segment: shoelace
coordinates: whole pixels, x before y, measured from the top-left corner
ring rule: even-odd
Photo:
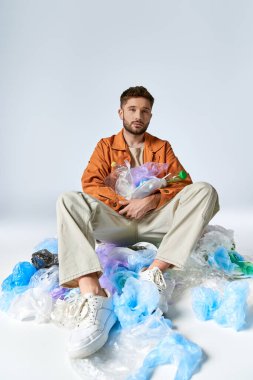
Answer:
[[[92,296],[87,297],[83,295],[81,295],[77,298],[69,299],[69,300],[65,306],[64,314],[66,318],[77,321],[78,326],[81,322],[83,326],[87,326],[87,327],[93,324],[95,319],[96,315],[97,306],[98,302],[96,298]]]
[[[166,283],[163,276],[162,272],[158,269],[160,268],[154,268],[150,270],[145,270],[147,271],[143,272],[143,279],[146,279],[155,283],[160,293],[161,292],[166,288]]]

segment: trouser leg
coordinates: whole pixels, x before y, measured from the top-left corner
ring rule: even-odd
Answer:
[[[174,265],[178,267],[183,267],[187,259],[194,248],[203,231],[204,228],[212,218],[219,210],[218,196],[216,191],[210,184],[202,182],[198,182],[191,185],[187,186],[181,191],[166,205],[160,209],[148,215],[138,225],[138,229],[139,239],[150,241],[154,243],[160,243],[156,258]]]
[[[95,249],[96,240],[105,241],[118,244],[130,244],[136,242],[136,224],[128,220],[111,209],[103,203],[85,193],[77,192],[68,192],[63,194],[58,198],[57,205],[57,225],[59,249],[59,281],[62,286],[71,287],[78,287],[77,278],[90,273],[102,271]]]

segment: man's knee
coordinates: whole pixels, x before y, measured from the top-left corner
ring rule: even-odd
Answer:
[[[192,191],[197,193],[201,192],[203,196],[216,198],[217,200],[218,196],[216,189],[210,184],[206,182],[196,182],[188,186],[192,188],[191,189]]]
[[[206,201],[209,207],[205,210],[205,214],[211,214],[209,218],[209,219],[215,215],[219,210],[220,209],[219,202],[218,194],[216,190],[211,184],[204,182],[197,182],[191,185],[196,192],[196,195],[201,194],[202,199]]]
[[[76,200],[79,195],[79,192],[71,191],[67,191],[69,192],[64,192],[59,195],[57,200],[56,205],[57,209],[58,209],[63,206],[69,208]]]

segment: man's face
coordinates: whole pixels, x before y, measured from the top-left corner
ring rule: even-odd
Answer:
[[[128,100],[122,107],[118,112],[120,117],[123,121],[123,125],[126,130],[132,134],[136,135],[140,135],[144,133],[147,129],[150,122],[152,116],[151,109],[151,105],[149,100],[145,98],[141,97],[133,97]]]

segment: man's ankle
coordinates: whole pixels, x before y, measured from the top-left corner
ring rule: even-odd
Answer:
[[[148,270],[155,268],[153,267],[158,267],[161,271],[162,272],[166,271],[169,268],[173,268],[174,265],[160,260],[159,259],[155,259],[153,262],[147,269],[150,269]]]
[[[91,293],[92,294],[100,296],[107,297],[107,295],[105,291],[100,285],[97,272],[95,272],[80,277],[78,280],[78,282],[81,294]]]

